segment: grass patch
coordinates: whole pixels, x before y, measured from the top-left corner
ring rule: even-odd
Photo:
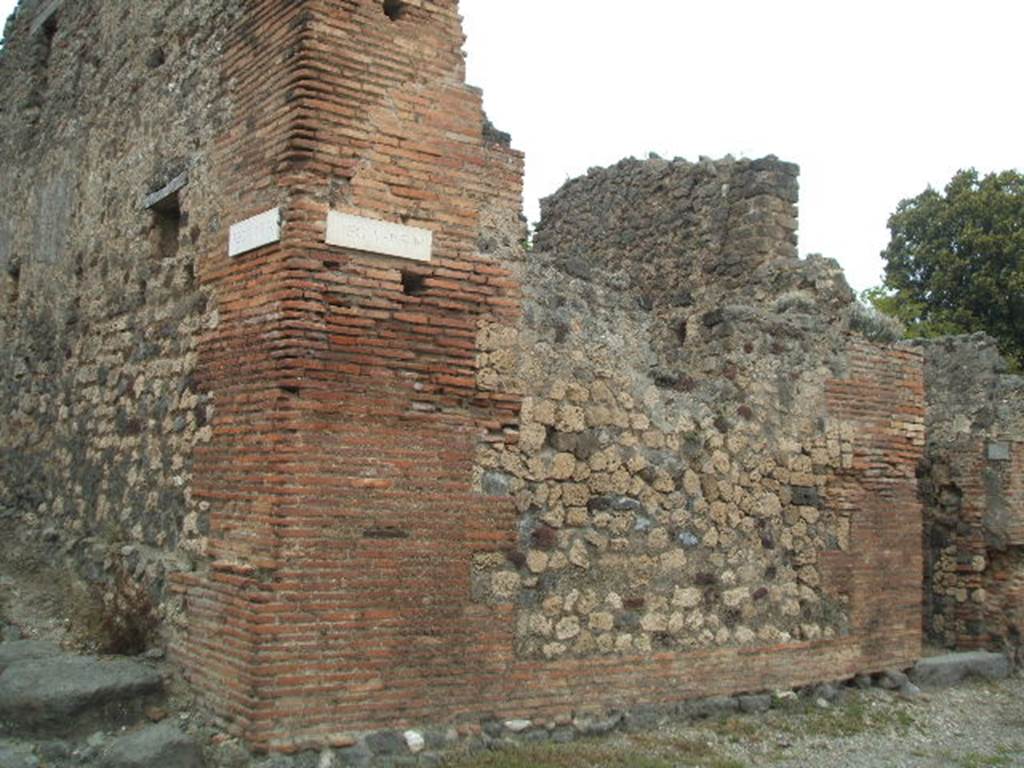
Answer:
[[[963,768],[997,768],[1001,766],[1009,766],[1013,764],[1013,759],[1009,755],[995,754],[988,755],[980,753],[971,753],[966,755],[954,758],[953,765]]]
[[[871,702],[861,698],[856,698],[829,709],[823,709],[809,703],[804,709],[791,712],[788,717],[777,722],[778,729],[798,737],[847,738],[870,731],[894,731],[901,734],[906,734],[915,723],[913,716],[903,709]]]
[[[582,741],[565,744],[524,745],[520,748],[469,755],[453,759],[444,764],[450,768],[675,768],[679,767],[724,768],[746,768],[744,763],[721,755],[710,745],[703,741],[678,738],[660,739],[653,735],[641,734],[625,742],[606,743],[597,741]]]
[[[943,764],[953,766],[957,768],[1000,768],[1004,766],[1018,765],[1018,758],[1024,754],[1024,747],[1018,744],[999,745],[993,753],[973,752],[959,755],[949,750],[944,750],[936,755],[943,760]]]
[[[73,596],[70,613],[74,632],[80,644],[105,654],[133,656],[144,652],[158,634],[159,620],[147,589],[123,569],[123,564],[116,561],[117,571],[112,581],[98,585],[89,585],[77,580],[66,579],[65,593]]]
[[[704,727],[722,737],[727,739],[732,743],[739,744],[762,743],[765,739],[765,733],[761,724],[757,719],[750,717],[725,717],[720,719],[705,723]]]

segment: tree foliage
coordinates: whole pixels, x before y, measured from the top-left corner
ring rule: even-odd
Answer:
[[[865,297],[877,310],[902,320],[911,336],[923,337],[983,331],[996,338],[1003,353],[1019,368],[1024,366],[1024,175],[1012,170],[980,177],[974,169],[957,173],[942,194],[930,188],[913,198],[902,201],[888,223],[892,239],[882,255],[886,263],[884,285],[866,292]]]

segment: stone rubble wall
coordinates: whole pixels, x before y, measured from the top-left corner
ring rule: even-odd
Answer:
[[[921,343],[926,357],[928,447],[920,478],[920,491],[925,507],[926,606],[925,623],[929,640],[947,648],[1020,649],[1024,627],[1024,395],[1024,378],[1008,374],[993,340],[982,335],[954,337]]]
[[[47,3],[23,0],[7,27],[0,62],[0,361],[0,504],[6,546],[23,539],[42,546],[47,560],[69,562],[80,576],[107,589],[119,573],[150,592],[153,603],[160,603],[167,573],[187,568],[204,547],[207,524],[204,506],[191,494],[195,447],[210,440],[214,401],[197,379],[199,337],[218,322],[216,301],[197,279],[197,257],[221,227],[219,180],[210,174],[209,147],[231,110],[230,96],[213,63],[237,14],[219,2],[102,4],[97,2]],[[189,183],[180,191],[178,229],[164,228],[142,199],[185,171]]]
[[[533,250],[519,270],[524,307],[519,325],[486,327],[481,337],[480,385],[524,395],[517,428],[479,451],[476,472],[482,493],[513,500],[518,514],[513,537],[501,550],[476,554],[473,593],[481,603],[510,611],[517,665],[565,670],[579,685],[595,683],[606,701],[628,699],[635,686],[646,690],[648,701],[673,700],[673,682],[712,693],[764,689],[778,680],[820,674],[818,663],[852,676],[859,668],[900,664],[920,651],[920,510],[913,477],[924,445],[922,357],[912,349],[872,343],[854,331],[860,317],[837,265],[821,258],[798,261],[793,245],[797,168],[768,157],[757,161],[626,161],[572,181],[545,203]],[[628,667],[628,682],[610,671]]]

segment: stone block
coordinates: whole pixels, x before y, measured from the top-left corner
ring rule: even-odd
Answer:
[[[509,495],[510,491],[509,480],[508,474],[493,471],[489,471],[484,473],[481,479],[481,488],[484,494],[488,496],[499,497]]]
[[[966,653],[957,653],[923,659],[918,662],[911,671],[910,678],[919,687],[944,687],[954,685],[971,677],[992,680],[1006,679],[1012,673],[1009,659],[1003,654],[978,651]]]
[[[792,486],[791,491],[792,499],[792,503],[797,506],[819,507],[821,503],[819,494],[817,488],[804,486]]]
[[[194,741],[175,726],[168,723],[147,727],[118,739],[104,753],[103,764],[109,768],[151,768],[156,765],[162,768],[201,768],[202,764],[199,751]]]
[[[21,732],[33,734],[57,734],[65,736],[77,731],[127,724],[137,719],[146,705],[162,692],[163,684],[160,674],[151,667],[129,659],[99,659],[91,657],[57,656],[50,658],[21,660],[12,664],[0,675],[0,721],[18,728]]]
[[[878,686],[888,690],[897,690],[903,686],[908,682],[908,678],[906,674],[899,670],[891,669],[885,671],[878,676]]]
[[[382,731],[372,734],[366,737],[366,746],[374,755],[394,755],[406,753],[408,748],[404,735],[400,732],[396,731]]]
[[[60,648],[53,643],[47,641],[31,640],[18,640],[0,644],[0,674],[9,666],[20,661],[51,658],[61,654]]]
[[[159,189],[145,196],[143,203],[143,207],[147,209],[161,210],[188,184],[188,174],[187,171],[176,176],[169,182]]]
[[[745,713],[759,713],[768,711],[772,705],[772,698],[771,694],[750,694],[737,697],[738,705],[740,710]]]
[[[30,34],[35,35],[50,20],[63,4],[63,0],[47,0],[40,5],[32,22],[30,28]]]
[[[739,703],[736,698],[725,696],[718,696],[682,702],[678,707],[679,716],[688,719],[704,719],[736,712],[739,708]]]

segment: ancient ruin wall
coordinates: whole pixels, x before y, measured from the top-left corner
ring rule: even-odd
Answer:
[[[216,62],[238,13],[219,2],[106,4],[93,2],[60,3],[23,1],[7,26],[0,61],[0,367],[0,507],[7,555],[21,539],[44,545],[46,558],[56,564],[66,558],[80,575],[104,587],[108,599],[116,582],[135,591],[144,586],[158,602],[167,572],[190,567],[191,558],[202,551],[207,524],[201,503],[192,493],[194,447],[210,440],[213,402],[197,378],[199,338],[217,323],[216,301],[198,277],[198,257],[224,228],[221,181],[211,171],[210,146],[232,113],[232,101]],[[145,197],[175,179],[188,181],[156,209],[146,207]]]
[[[929,640],[951,648],[1021,649],[1024,626],[1024,401],[1024,379],[1008,374],[993,340],[981,335],[949,338],[922,344],[926,357],[928,447],[921,472],[920,489],[925,508],[926,607],[925,622]]]
[[[795,259],[796,167],[778,161],[626,162],[571,183],[546,204],[534,251],[524,252],[520,202],[522,159],[484,119],[479,92],[464,85],[461,26],[455,1],[305,0],[288,4],[264,0],[247,4],[194,2],[174,14],[164,2],[117,12],[96,3],[22,5],[0,66],[21,72],[44,62],[44,79],[5,78],[4,206],[5,291],[18,311],[4,326],[13,360],[4,380],[5,502],[20,530],[55,541],[83,569],[95,543],[115,569],[120,561],[177,611],[169,625],[173,657],[226,726],[262,750],[349,744],[354,732],[432,722],[475,727],[487,717],[563,719],[574,711],[673,704],[689,697],[794,685],[907,663],[919,654],[921,524],[912,478],[923,443],[920,354],[863,339],[849,289],[832,261]],[[325,244],[330,211],[431,230],[431,261],[413,262]],[[229,227],[276,207],[281,210],[280,240],[231,257]],[[143,199],[185,172],[189,181],[154,210]],[[172,570],[169,601],[160,574],[132,565],[136,552]],[[27,99],[39,90],[68,100]]]
[[[795,255],[796,167],[768,158],[757,161],[626,161],[573,181],[545,203],[533,250],[518,273],[523,287],[523,318],[517,326],[484,329],[481,382],[524,395],[517,430],[481,449],[476,469],[483,492],[512,500],[518,513],[509,539],[499,551],[478,553],[474,560],[474,595],[481,603],[508,612],[507,626],[514,649],[513,676],[527,692],[506,691],[513,713],[521,695],[551,701],[553,689],[611,706],[678,701],[688,695],[756,690],[902,663],[918,655],[920,640],[920,515],[913,477],[924,442],[921,354],[906,348],[876,345],[851,330],[863,320],[835,263],[818,258],[800,262]]]
[[[518,397],[475,389],[475,342],[480,317],[514,316],[516,287],[496,259],[521,247],[521,158],[482,116],[479,92],[463,85],[462,35],[455,2],[190,3],[182,12],[162,2],[118,10],[95,3],[22,3],[5,36],[2,254],[4,259],[3,506],[10,532],[67,558],[71,569],[104,585],[145,586],[160,609],[174,612],[164,627],[187,678],[231,727],[258,746],[282,748],[330,733],[351,722],[382,726],[401,718],[428,719],[427,685],[409,678],[444,679],[466,663],[466,638],[486,631],[462,617],[469,598],[469,551],[498,535],[470,481],[478,436],[514,419]],[[428,229],[434,237],[433,259],[421,264],[324,245],[328,209]],[[228,247],[230,226],[277,206],[282,212],[281,239],[232,259]],[[467,679],[445,703],[470,702],[474,690]],[[388,689],[368,708],[359,691]]]

